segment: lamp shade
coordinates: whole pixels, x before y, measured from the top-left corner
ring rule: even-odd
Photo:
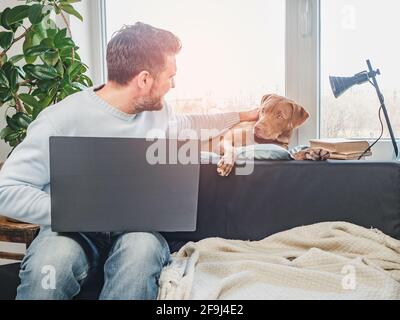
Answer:
[[[343,94],[346,91],[353,86],[357,84],[361,84],[366,82],[369,81],[369,74],[366,72],[362,72],[352,77],[340,77],[330,76],[329,78],[331,87],[335,98],[337,98]]]

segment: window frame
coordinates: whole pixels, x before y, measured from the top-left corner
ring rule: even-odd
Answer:
[[[372,148],[373,156],[369,158],[372,160],[380,161],[395,160],[394,150],[393,147],[392,142],[390,138],[383,138]],[[319,47],[321,44],[321,24],[320,22],[322,18],[320,11],[318,16],[319,24],[319,36],[317,40]],[[384,129],[387,133],[388,130],[386,122],[382,115],[383,126],[384,124]],[[373,144],[377,138],[371,139],[365,139],[371,144]],[[378,118],[374,112],[371,116],[375,118],[378,123]],[[318,110],[322,109],[321,108],[321,100],[319,100],[318,106]],[[377,113],[379,108],[379,103],[377,99],[376,106]],[[312,0],[319,2],[319,7],[321,7],[321,0]],[[319,66],[319,73],[321,76],[321,69]],[[399,139],[396,137],[396,141],[398,145]],[[318,131],[318,136],[320,136],[320,131]],[[396,136],[396,132],[394,132],[395,136]],[[357,137],[353,139],[358,139]],[[400,135],[400,132],[397,133]]]
[[[320,138],[320,120],[321,114],[320,109],[321,105],[320,88],[321,70],[320,66],[321,60],[321,0],[286,0],[285,60],[285,90],[287,96],[305,106],[310,115],[308,121],[293,134],[291,146],[303,144],[308,145],[310,139]],[[97,37],[92,37],[92,47],[97,48],[102,48],[99,55],[91,63],[95,71],[94,78],[96,83],[104,83],[106,79],[105,57],[106,39],[106,0],[93,1],[94,5],[90,10],[95,24],[97,24]],[[370,160],[393,160],[393,148],[390,140],[383,138],[373,149],[373,156]],[[369,140],[371,144],[376,140]]]
[[[320,125],[321,115],[321,94],[320,90],[321,86],[321,0],[287,0],[287,13],[286,52],[287,56],[286,67],[286,94],[305,106],[310,114],[310,118],[307,123],[298,130],[297,135],[297,144],[308,144],[309,140],[315,138],[321,138],[321,129]],[[368,160],[381,161],[394,160],[395,158],[392,143],[390,139],[382,139],[372,148],[373,156]],[[305,23],[310,24],[310,32],[306,37],[303,33]],[[302,14],[305,14],[305,8],[309,5],[309,14],[306,19],[302,19]],[[370,144],[374,143],[377,139],[367,139]],[[387,130],[386,122],[384,120],[384,128]]]
[[[320,0],[286,0],[286,95],[300,104],[304,106],[311,116],[306,123],[296,131],[296,145],[303,144],[307,145],[312,138],[320,137],[319,119],[320,89],[320,51],[319,47],[320,27]]]

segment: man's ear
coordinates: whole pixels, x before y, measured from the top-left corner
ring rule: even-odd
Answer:
[[[151,87],[153,83],[153,78],[149,72],[147,71],[141,71],[137,76],[137,84],[140,89],[142,89],[151,88]]]
[[[293,127],[296,128],[302,125],[310,116],[310,114],[301,106],[297,104],[293,103],[292,102],[293,112],[293,117],[292,124],[293,122]]]
[[[261,101],[261,105],[262,105],[272,96],[274,95],[272,94],[268,94],[264,96]]]

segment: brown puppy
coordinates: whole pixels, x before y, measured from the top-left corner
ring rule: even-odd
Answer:
[[[202,150],[214,152],[222,156],[217,166],[217,171],[220,176],[228,176],[231,172],[234,166],[236,154],[235,148],[245,146],[257,144],[274,144],[282,147],[288,150],[289,142],[294,130],[302,125],[310,117],[305,109],[293,101],[277,95],[270,94],[263,97],[261,104],[259,119],[257,122],[251,122],[241,123],[235,126],[222,136],[217,137],[202,145]],[[327,160],[330,156],[329,152],[321,149],[315,149],[309,148],[292,155],[295,160],[307,160],[320,161]]]

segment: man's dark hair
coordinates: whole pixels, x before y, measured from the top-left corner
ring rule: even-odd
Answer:
[[[174,34],[168,31],[154,27],[144,23],[138,22],[133,25],[126,25],[114,34],[107,46],[107,57],[106,55],[108,74],[108,80],[122,85],[126,84],[142,71],[149,71],[154,78],[164,69],[165,65],[166,55],[178,54],[181,49],[181,42]]]

